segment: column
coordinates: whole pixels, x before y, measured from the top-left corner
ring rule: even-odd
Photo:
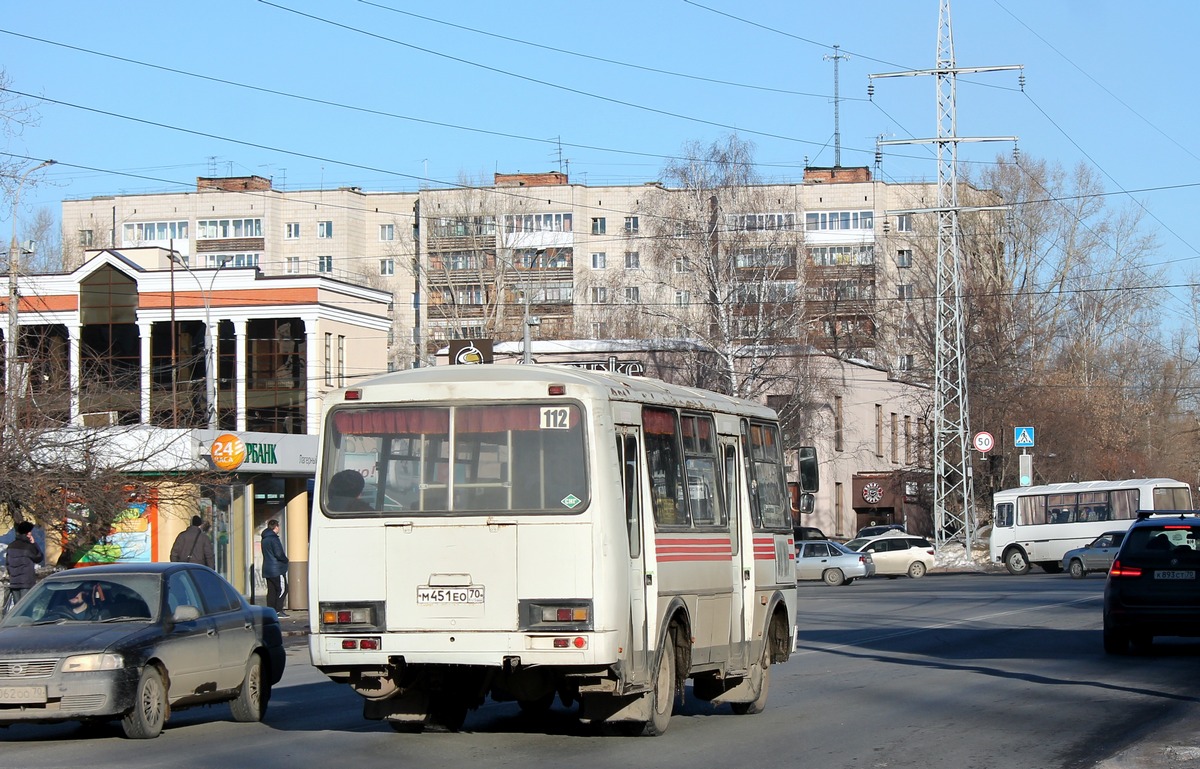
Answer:
[[[71,422],[75,423],[79,418],[81,410],[80,396],[81,334],[81,324],[77,322],[67,324],[68,338],[68,350],[69,384],[71,396],[70,411]]]
[[[209,357],[206,363],[206,375],[211,383],[212,400],[209,405],[210,413],[209,426],[220,431],[220,397],[219,336],[220,319],[209,320],[211,314],[206,307],[206,324],[205,333],[208,337],[209,343]]]
[[[236,430],[243,433],[247,428],[247,363],[248,359],[247,340],[247,320],[244,318],[233,321],[235,336],[235,398]]]
[[[305,353],[306,367],[306,435],[319,435],[321,399],[318,390],[318,384],[321,380],[323,347],[321,343],[318,326],[315,318],[304,318],[306,337],[306,349]]]
[[[140,420],[143,425],[151,424],[152,356],[151,342],[153,323],[139,320],[138,326],[140,341]]]
[[[285,546],[288,559],[288,594],[286,600],[286,609],[308,609],[309,525],[307,478],[285,478],[286,522],[283,527],[286,539]]]

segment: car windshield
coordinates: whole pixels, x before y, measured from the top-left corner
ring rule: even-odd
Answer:
[[[845,544],[845,547],[851,551],[856,552],[861,549],[861,547],[869,541],[869,538],[860,538],[851,540]]]
[[[1187,525],[1141,526],[1133,529],[1127,534],[1122,551],[1122,557],[1135,556],[1141,559],[1172,559],[1191,562],[1200,561],[1200,528]]]
[[[68,576],[49,578],[37,584],[5,618],[0,627],[6,627],[64,622],[108,622],[157,620],[160,603],[160,577],[150,574],[123,574],[89,575],[85,572]]]
[[[839,552],[845,554],[858,555],[846,546],[836,542],[830,541],[829,544],[835,549]]]

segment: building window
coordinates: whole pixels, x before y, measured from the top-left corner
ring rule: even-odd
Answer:
[[[911,284],[898,284],[898,299],[903,302],[911,301],[914,296],[914,286]]]
[[[884,421],[882,405],[876,403],[875,408],[875,454],[878,459],[884,457],[883,438]]]
[[[603,217],[591,218],[591,235],[601,235],[606,234],[606,219]]]
[[[690,292],[688,291],[681,290],[675,292],[675,304],[678,306],[686,306],[690,304]]]
[[[592,339],[604,339],[610,336],[607,323],[599,322],[591,323],[592,335]]]
[[[390,258],[380,259],[379,266],[379,274],[385,276],[390,276],[394,275],[394,259]]]
[[[317,237],[320,239],[329,239],[333,237],[333,221],[328,220],[318,222]]]
[[[905,447],[904,452],[905,464],[910,465],[913,463],[913,446],[912,419],[910,415],[904,416],[904,441]]]
[[[625,270],[636,270],[640,269],[640,254],[636,251],[627,251],[624,256]]]
[[[625,234],[630,235],[636,235],[639,230],[639,216],[628,216],[624,218],[624,226]]]
[[[333,270],[333,259],[332,255],[323,255],[317,257],[317,271],[320,273],[331,273]]]
[[[806,213],[805,218],[805,231],[871,230],[874,226],[873,221],[874,211],[839,211]]]
[[[843,404],[843,400],[842,396],[834,396],[834,407],[833,411],[834,423],[834,450],[839,452],[844,450],[843,441],[844,423]]]
[[[333,335],[330,333],[325,333],[324,338],[324,381],[327,386],[332,386],[333,382],[332,362],[333,360]]]
[[[596,252],[591,254],[591,265],[592,269],[606,269],[606,252]]]
[[[345,346],[346,337],[340,334],[337,339],[337,359],[338,387],[344,387],[346,383]]]
[[[897,267],[902,268],[912,268],[912,249],[898,249],[896,259]]]
[[[285,226],[285,238],[290,240],[299,239],[301,230],[299,222],[288,222]]]
[[[636,304],[640,302],[640,288],[635,286],[633,287],[626,287],[624,290],[624,294],[625,302],[631,304]]]
[[[78,239],[79,245],[84,248],[88,248],[92,247],[94,238],[94,232],[90,229],[83,229],[78,231],[79,238]]]
[[[262,220],[258,218],[248,219],[226,219],[198,220],[197,225],[197,239],[221,239],[262,237]],[[183,226],[182,231],[186,232],[186,222],[180,222]],[[186,238],[186,234],[180,237]]]
[[[768,213],[766,214],[743,214],[739,215],[733,214],[726,216],[726,224],[729,229],[737,231],[795,230],[795,213]]]
[[[897,371],[908,372],[913,370],[914,355],[910,354],[903,354],[898,356],[897,363]]]
[[[890,414],[890,434],[891,446],[890,450],[891,454],[890,459],[892,463],[899,463],[899,419],[898,414],[894,412]]]
[[[674,272],[678,274],[685,274],[691,272],[690,265],[686,257],[677,257],[674,261]]]
[[[592,304],[606,304],[608,300],[608,293],[606,287],[591,287],[591,300]]]
[[[897,232],[913,232],[911,214],[899,214],[897,217]]]
[[[379,227],[379,241],[393,241],[395,229],[394,224],[381,224]]]
[[[546,213],[540,214],[510,215],[504,218],[505,231],[509,233],[526,232],[571,232],[573,217],[571,213]]]
[[[300,273],[300,257],[296,256],[290,256],[285,258],[285,272],[288,274],[296,274]]]
[[[168,242],[172,240],[188,240],[188,221],[169,221],[161,222],[128,223],[124,225],[124,241],[126,245],[149,242]],[[248,221],[257,222],[261,225],[261,220],[233,220],[241,224]],[[200,229],[203,233],[203,226],[210,222],[200,222]],[[206,236],[200,233],[200,237],[219,237],[215,235]],[[223,220],[225,224],[229,224],[231,220]]]

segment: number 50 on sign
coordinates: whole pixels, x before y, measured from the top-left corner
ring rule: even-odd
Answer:
[[[981,431],[974,436],[974,448],[982,453],[989,452],[994,446],[994,437],[989,432]]]

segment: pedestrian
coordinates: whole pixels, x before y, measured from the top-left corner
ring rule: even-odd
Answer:
[[[278,519],[270,519],[261,536],[262,568],[262,575],[267,584],[267,601],[269,606],[275,609],[279,617],[288,617],[283,608],[283,591],[282,587],[283,577],[287,570],[288,558],[278,534],[280,526]]]
[[[202,564],[211,568],[215,568],[214,548],[211,541],[203,527],[204,523],[200,515],[194,515],[191,520],[191,526],[177,536],[171,549],[170,558],[171,562],[186,562]]]
[[[9,581],[9,599],[4,606],[15,605],[36,582],[36,565],[43,562],[44,554],[35,541],[32,532],[34,527],[30,521],[20,521],[15,528],[15,539],[8,547],[6,553],[6,564]]]

